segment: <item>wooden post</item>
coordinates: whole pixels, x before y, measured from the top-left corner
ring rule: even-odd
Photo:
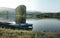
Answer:
[[[15,21],[17,24],[22,23],[26,23],[26,7],[23,5],[18,6],[15,10],[16,10],[16,20]]]

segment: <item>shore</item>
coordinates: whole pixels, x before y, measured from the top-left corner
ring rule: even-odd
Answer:
[[[4,29],[0,28],[0,38],[60,38],[60,32],[46,32],[42,31],[36,32],[38,31],[32,31],[30,30],[31,31],[25,30],[16,30],[18,29],[14,30],[10,29],[6,29],[2,28]]]

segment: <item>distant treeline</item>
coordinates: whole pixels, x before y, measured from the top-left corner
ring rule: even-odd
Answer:
[[[36,13],[26,14],[26,18],[60,18],[60,12],[56,13],[39,13],[39,14],[37,13],[35,14]],[[0,12],[0,17],[6,17],[7,18],[9,13],[8,12],[8,11],[4,12]],[[13,15],[14,15],[14,14],[13,13]]]
[[[60,13],[43,13],[39,14],[27,14],[26,17],[29,18],[60,18]]]

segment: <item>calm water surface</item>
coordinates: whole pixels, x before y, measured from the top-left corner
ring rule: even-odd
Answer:
[[[33,30],[36,31],[42,31],[40,30],[45,31],[60,31],[60,19],[51,18],[39,19],[32,19],[28,18],[30,19],[26,19],[26,22],[32,24],[33,24]],[[5,22],[3,21],[9,22],[13,22],[14,24],[14,20],[9,19],[5,20],[6,18],[5,19],[1,18],[0,17],[0,21]]]
[[[45,31],[60,31],[60,19],[50,18],[49,19],[47,18],[43,19],[27,19],[27,21],[25,22],[33,24],[33,30],[36,31],[42,31],[40,30]]]

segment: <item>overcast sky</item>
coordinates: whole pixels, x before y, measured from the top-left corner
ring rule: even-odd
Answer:
[[[22,4],[26,6],[27,8],[27,10],[31,11],[29,10],[34,11],[47,12],[60,12],[60,0],[0,0],[0,7],[5,7],[14,8],[14,10],[17,6]]]

